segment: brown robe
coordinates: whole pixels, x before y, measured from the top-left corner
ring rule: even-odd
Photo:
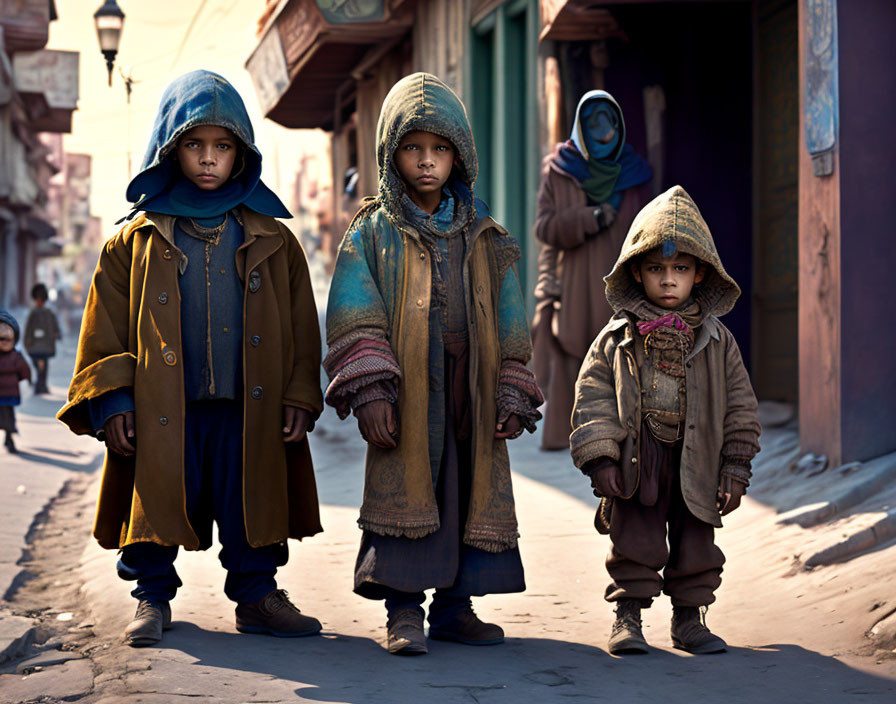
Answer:
[[[535,237],[544,244],[539,259],[539,274],[536,292],[537,312],[533,325],[534,356],[537,380],[548,401],[541,443],[545,449],[568,448],[576,377],[591,343],[614,313],[606,300],[603,277],[612,269],[628,230],[643,201],[641,186],[624,191],[616,218],[607,229],[599,232],[593,205],[589,205],[584,191],[575,179],[558,169],[550,156],[544,162],[536,209]]]

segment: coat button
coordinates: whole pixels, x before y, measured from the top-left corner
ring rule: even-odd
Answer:
[[[170,366],[175,366],[177,359],[175,352],[169,349],[164,351],[163,352],[163,359],[166,364]]]
[[[261,341],[261,337],[257,334],[252,336],[250,340],[250,344],[254,347],[258,347]]]
[[[638,459],[636,457],[632,457],[631,462],[632,464],[636,464],[638,463]]]
[[[163,255],[162,255],[164,259],[169,260],[172,258],[171,251],[170,249],[166,248],[163,253]]]
[[[251,394],[252,398],[257,400],[262,398],[263,394],[263,388],[260,386],[256,386],[251,390]]]
[[[425,260],[425,253],[421,252],[419,255],[419,257],[421,260]]]
[[[159,418],[159,421],[160,425],[165,426],[168,424],[168,418],[164,416],[163,416]]]
[[[164,304],[167,303],[168,297],[167,292],[163,292],[158,296],[158,300],[160,304]]]
[[[695,429],[695,425],[693,424],[689,425],[688,428],[692,430]]]
[[[248,287],[250,292],[253,293],[257,292],[259,290],[261,283],[261,274],[257,270],[253,270],[249,276],[249,282]]]
[[[689,361],[686,365],[687,368],[691,368],[692,366],[690,362]]]
[[[417,306],[422,308],[424,306],[424,302],[422,298],[421,299],[417,299],[416,304]]]

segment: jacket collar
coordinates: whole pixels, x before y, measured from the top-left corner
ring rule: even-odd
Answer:
[[[260,214],[248,208],[242,206],[237,209],[243,222],[244,242],[239,249],[243,250],[249,246],[258,238],[266,238],[276,235],[278,231],[277,222],[273,217]],[[166,242],[178,254],[178,267],[181,274],[186,270],[187,258],[176,246],[174,242],[174,228],[176,216],[148,212],[143,214],[143,221],[135,220],[135,229],[146,227],[154,227]],[[246,268],[251,268],[278,249],[281,243],[277,241],[267,243],[258,254],[260,256],[237,256],[238,275],[243,279]]]
[[[490,229],[495,229],[502,235],[508,235],[508,231],[490,216],[485,216],[473,222],[472,231],[470,241],[474,242],[479,235]]]
[[[480,235],[490,229],[494,229],[503,235],[508,235],[508,231],[490,216],[485,216],[474,221],[467,241],[472,244]],[[396,228],[406,233],[419,242],[420,240],[420,235],[418,231],[407,223],[393,223]]]
[[[703,322],[696,330],[694,345],[691,351],[687,356],[685,361],[689,361],[705,347],[706,347],[710,339],[720,340],[720,332],[718,319],[712,315],[708,315]]]

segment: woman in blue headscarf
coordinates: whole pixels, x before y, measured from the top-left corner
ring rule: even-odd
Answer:
[[[536,312],[532,327],[536,376],[548,402],[541,444],[546,449],[568,448],[575,379],[592,340],[614,313],[605,299],[603,276],[613,267],[629,226],[649,195],[642,186],[652,179],[652,167],[625,142],[625,125],[621,108],[609,92],[594,90],[584,94],[578,105],[570,139],[558,145],[544,161],[536,212],[535,237],[543,243],[539,256],[539,274],[535,292]]]
[[[104,548],[121,550],[117,573],[136,584],[137,613],[124,633],[125,642],[134,647],[155,644],[172,621],[170,603],[181,584],[173,564],[179,548],[206,549],[212,545],[212,524],[217,523],[221,563],[228,572],[223,591],[236,605],[236,630],[282,636],[312,635],[322,628],[316,619],[299,613],[277,586],[275,573],[287,560],[286,538],[313,535],[321,530],[310,453],[305,435],[322,409],[318,322],[305,255],[293,234],[274,218],[291,216],[281,202],[260,180],[261,160],[242,98],[223,77],[207,71],[193,71],[173,81],[163,95],[142,170],[130,183],[126,195],[134,205],[128,223],[104,245],[89,293],[68,402],[58,415],[75,432],[104,438],[108,448],[93,534]]]

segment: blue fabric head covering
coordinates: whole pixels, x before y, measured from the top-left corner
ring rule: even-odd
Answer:
[[[623,191],[646,182],[652,178],[653,173],[649,163],[636,153],[631,145],[625,143],[626,131],[622,110],[611,94],[602,90],[593,90],[584,94],[578,104],[570,140],[558,146],[552,160],[558,168],[577,180],[582,185],[591,204],[608,202],[616,208],[620,205]],[[597,133],[604,133],[611,128],[616,132],[608,144],[600,144]]]
[[[20,329],[17,320],[7,310],[0,308],[0,324],[5,324],[10,326],[13,331],[14,343],[18,343],[20,336]]]
[[[130,182],[126,194],[135,211],[141,210],[185,217],[209,218],[221,215],[241,204],[259,213],[281,218],[291,218],[291,214],[276,195],[260,180],[262,156],[254,143],[253,129],[242,98],[228,81],[218,74],[204,70],[196,70],[174,80],[164,92],[141,170]],[[214,192],[201,189],[183,175],[177,162],[175,152],[178,139],[192,128],[205,125],[218,126],[230,130],[242,143],[242,165],[238,156],[234,176]]]
[[[611,94],[602,90],[593,90],[584,94],[578,104],[570,138],[585,159],[617,161],[625,144],[626,130],[622,110]],[[601,145],[595,138],[593,126],[588,123],[593,114],[603,116],[602,123],[607,123],[615,129],[615,135],[609,144]]]

